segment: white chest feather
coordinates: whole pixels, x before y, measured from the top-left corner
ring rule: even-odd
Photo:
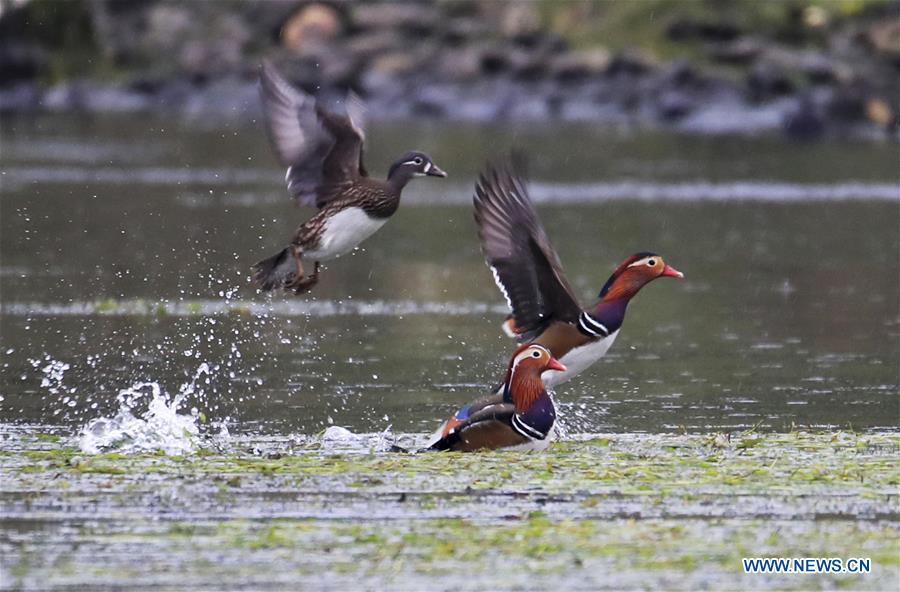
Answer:
[[[568,368],[565,372],[550,371],[542,373],[542,379],[546,387],[550,388],[567,381],[580,373],[605,355],[614,342],[619,331],[617,329],[607,337],[591,343],[573,349],[563,356],[560,361]]]
[[[367,215],[362,208],[352,207],[341,211],[330,217],[325,225],[317,249],[306,251],[303,256],[306,259],[322,261],[338,257],[351,251],[361,242],[372,235],[386,222],[388,218],[373,218]]]

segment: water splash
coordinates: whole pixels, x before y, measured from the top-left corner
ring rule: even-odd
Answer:
[[[66,363],[56,360],[48,359],[48,364],[41,369],[42,377],[41,387],[47,389],[50,394],[59,394],[62,389],[63,380],[66,371],[70,369],[70,365]],[[39,361],[33,361],[33,364],[40,365]]]
[[[316,448],[327,452],[349,454],[358,453],[389,452],[393,450],[396,438],[392,431],[390,424],[382,432],[368,433],[355,433],[348,429],[340,426],[330,426],[319,434],[311,436],[300,435],[294,437],[295,442],[306,448]]]
[[[85,453],[94,454],[110,450],[124,453],[137,452],[162,451],[169,455],[193,453],[201,443],[201,425],[206,417],[195,407],[185,414],[181,408],[187,398],[200,393],[200,382],[207,381],[211,371],[207,363],[201,363],[191,380],[183,384],[176,395],[170,397],[157,382],[140,382],[120,391],[117,396],[119,407],[114,417],[101,417],[90,420],[80,433],[77,446]],[[220,429],[214,438],[220,443],[228,439],[227,421],[213,423],[212,427]]]

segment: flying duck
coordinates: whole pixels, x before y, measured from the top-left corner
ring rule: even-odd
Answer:
[[[320,263],[346,254],[379,229],[397,210],[403,188],[413,177],[424,176],[445,177],[445,173],[424,152],[412,151],[402,156],[390,167],[386,181],[370,178],[363,164],[363,110],[360,101],[352,94],[346,103],[346,115],[331,113],[316,104],[314,98],[292,87],[269,62],[263,62],[260,75],[262,104],[270,140],[281,164],[288,167],[285,178],[288,190],[299,205],[316,207],[320,210],[297,229],[289,245],[273,256],[253,265],[253,282],[262,290],[269,291],[280,288],[302,295],[317,283]],[[313,274],[305,275],[304,262],[313,262]]]
[[[552,356],[546,347],[536,344],[524,344],[518,347],[511,360],[500,393],[477,400],[459,410],[439,427],[427,445],[427,450],[450,450],[467,452],[485,449],[510,448],[544,450],[552,439],[556,415],[554,404],[543,384],[542,376],[552,371],[566,372],[565,366]]]
[[[549,389],[574,377],[606,354],[616,337],[623,322],[628,304],[643,286],[659,277],[683,278],[683,274],[667,264],[659,255],[651,252],[637,253],[625,259],[615,270],[601,290],[597,301],[585,309],[581,307],[564,273],[558,255],[549,240],[527,193],[524,181],[515,162],[488,169],[479,177],[474,198],[475,218],[484,256],[498,287],[506,299],[511,312],[503,326],[505,332],[524,343],[533,343],[545,347],[567,367],[565,371],[545,374],[543,380]]]

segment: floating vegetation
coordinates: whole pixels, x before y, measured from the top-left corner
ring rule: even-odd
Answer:
[[[161,452],[85,454],[72,438],[4,429],[5,452],[0,458],[5,494],[0,500],[3,517],[25,525],[39,518],[41,528],[21,527],[15,537],[0,541],[6,564],[13,567],[3,584],[12,587],[81,586],[149,585],[180,586],[183,575],[194,585],[213,586],[222,578],[251,587],[298,585],[345,588],[361,580],[401,588],[429,587],[430,578],[469,574],[461,589],[510,588],[539,584],[581,588],[643,586],[675,588],[836,587],[884,589],[900,575],[899,435],[894,433],[744,433],[731,435],[584,435],[554,444],[547,453],[501,451],[481,454],[379,452],[386,434],[354,434],[335,427],[316,437],[231,437],[214,441],[202,438],[193,454],[166,455]],[[740,559],[747,556],[806,556],[871,557],[875,569],[868,576],[830,575],[781,577],[743,575]],[[40,551],[49,545],[62,552],[55,561]],[[101,565],[89,560],[88,549],[105,557]],[[424,435],[405,435],[398,440],[410,444]],[[132,559],[139,548],[145,560],[136,566]],[[228,559],[214,562],[211,549]],[[501,569],[513,563],[522,570]]]

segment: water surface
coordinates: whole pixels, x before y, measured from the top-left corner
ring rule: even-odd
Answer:
[[[542,218],[583,301],[593,298],[616,263],[632,252],[653,249],[686,274],[686,281],[658,280],[634,300],[622,333],[607,358],[557,391],[568,432],[730,431],[750,427],[781,431],[795,426],[895,429],[900,412],[898,364],[900,353],[900,186],[897,145],[877,143],[786,144],[777,139],[673,136],[575,126],[505,128],[452,124],[381,123],[370,134],[369,169],[380,176],[394,156],[412,147],[427,150],[451,177],[413,181],[397,216],[358,252],[329,264],[312,297],[260,296],[247,284],[249,265],[277,249],[309,212],[290,205],[263,133],[256,125],[223,129],[153,118],[104,119],[57,117],[3,122],[0,259],[2,364],[0,420],[73,428],[118,408],[118,392],[138,382],[153,382],[172,395],[193,384],[184,405],[236,432],[312,433],[334,423],[359,431],[426,432],[457,406],[480,394],[500,374],[512,346],[499,332],[504,306],[480,255],[469,205],[474,178],[482,164],[515,144],[532,155],[531,173]]]

